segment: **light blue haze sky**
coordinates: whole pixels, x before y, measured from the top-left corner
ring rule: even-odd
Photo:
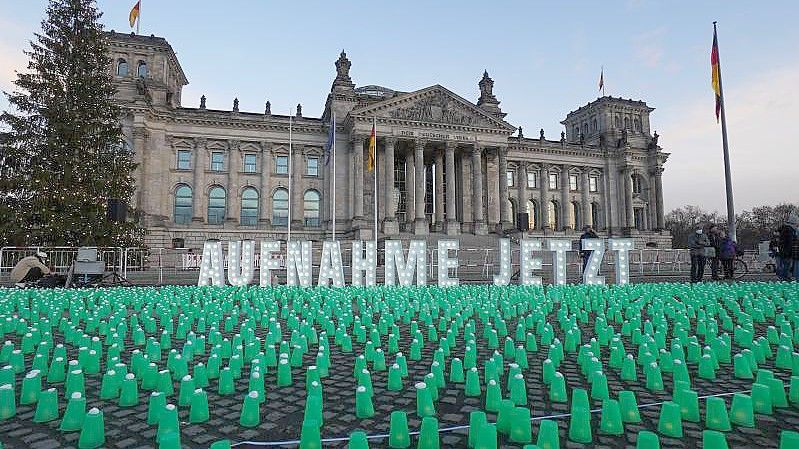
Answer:
[[[242,110],[261,112],[268,98],[275,112],[286,111],[301,102],[305,116],[320,116],[335,73],[333,63],[343,47],[352,61],[351,75],[356,85],[376,84],[407,92],[438,83],[474,102],[478,95],[477,82],[485,68],[495,81],[494,91],[510,124],[524,126],[526,136],[534,136],[540,127],[553,139],[563,129],[559,123],[569,111],[596,99],[600,66],[605,65],[606,94],[644,100],[656,109],[650,119],[664,149],[671,154],[664,177],[666,209],[694,203],[707,209],[725,211],[720,129],[714,119],[709,60],[713,20],[719,21],[719,34],[737,209],[786,201],[799,202],[796,186],[798,145],[796,121],[799,108],[799,2],[790,0],[762,2],[695,1],[690,2],[633,0],[584,2],[480,1],[256,1],[142,0],[141,33],[165,37],[174,48],[190,82],[183,92],[183,106],[197,106],[201,94],[208,96],[208,108],[229,109],[237,96]],[[15,72],[27,63],[22,51],[39,27],[47,2],[43,0],[0,0],[0,90],[9,91]],[[106,28],[129,32],[128,13],[135,0],[98,0]],[[2,97],[0,110],[8,106]]]

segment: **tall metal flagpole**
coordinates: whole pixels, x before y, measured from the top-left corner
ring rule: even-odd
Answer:
[[[724,159],[726,192],[726,199],[728,226],[728,235],[732,240],[737,242],[737,237],[733,196],[729,154],[727,132],[724,99],[722,84],[720,57],[718,55],[717,35],[716,26],[716,21],[713,22],[714,30],[714,39],[716,43],[716,49],[718,64],[718,75],[719,91],[720,113],[722,132],[723,155]]]
[[[139,5],[138,18],[137,16],[136,27],[136,34],[138,35],[140,34],[139,29],[140,31],[141,12],[141,0],[139,0],[138,5]]]
[[[332,115],[333,119],[332,124],[333,128],[332,135],[332,165],[332,201],[331,205],[332,221],[332,235],[333,241],[336,241],[336,168],[336,126],[335,111]]]
[[[374,210],[374,235],[375,247],[377,247],[378,239],[378,200],[377,175],[378,166],[377,161],[378,154],[377,143],[376,116],[373,116],[373,128],[375,131],[375,138],[373,176],[374,174],[374,192],[373,196]]]
[[[291,240],[291,231],[292,209],[292,162],[293,158],[292,149],[292,113],[290,109],[289,116],[289,146],[288,169],[288,208],[287,231],[287,241],[290,242]]]

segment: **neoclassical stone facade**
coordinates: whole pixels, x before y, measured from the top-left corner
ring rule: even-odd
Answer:
[[[658,135],[650,133],[650,108],[643,102],[610,97],[600,98],[572,112],[561,122],[566,128],[556,140],[545,137],[543,129],[535,138],[524,137],[522,130],[506,122],[487,72],[479,82],[479,98],[474,104],[438,84],[408,93],[377,86],[356,87],[349,74],[351,64],[343,51],[335,63],[335,77],[321,117],[305,117],[299,104],[293,116],[273,114],[268,100],[262,113],[241,112],[236,99],[228,111],[206,109],[204,96],[197,107],[182,106],[181,91],[188,81],[171,47],[164,38],[112,33],[108,34],[113,62],[111,69],[118,86],[117,99],[126,111],[122,125],[137,160],[135,205],[148,231],[147,243],[152,246],[171,246],[173,241],[197,248],[205,238],[239,239],[286,238],[289,225],[293,238],[322,239],[331,237],[334,213],[339,238],[373,238],[375,201],[378,206],[378,238],[436,238],[440,236],[494,236],[521,231],[538,236],[561,235],[575,238],[586,223],[594,226],[602,235],[633,236],[641,243],[669,247],[672,239],[664,229],[662,174],[667,155],[657,144]],[[333,198],[333,161],[326,163],[325,147],[335,115],[335,204]],[[376,121],[377,163],[374,171],[367,170],[369,134]]]

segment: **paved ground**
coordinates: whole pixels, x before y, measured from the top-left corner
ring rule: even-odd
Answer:
[[[276,388],[276,374],[273,369],[266,375],[267,397],[262,409],[262,424],[253,429],[241,428],[238,423],[242,400],[247,391],[249,365],[245,365],[241,379],[236,381],[236,395],[222,396],[217,394],[215,381],[206,389],[211,405],[211,420],[202,424],[187,424],[188,408],[180,409],[183,448],[206,448],[214,441],[225,438],[235,441],[281,441],[298,439],[305,401],[304,368],[293,368],[294,386]],[[390,413],[395,410],[407,410],[411,430],[418,429],[420,422],[414,413],[416,400],[413,384],[429,372],[436,344],[427,341],[421,361],[408,360],[410,375],[402,392],[386,391],[387,372],[373,372],[375,417],[360,420],[354,416],[355,402],[353,372],[355,355],[363,353],[365,345],[353,342],[353,353],[344,353],[333,347],[330,376],[323,379],[325,420],[322,437],[342,437],[357,429],[375,434],[388,432]],[[126,408],[99,399],[99,375],[85,378],[88,407],[100,407],[105,415],[107,448],[155,448],[155,427],[146,424],[148,391],[140,391],[140,406]],[[17,417],[0,422],[0,441],[8,448],[50,449],[75,447],[79,433],[63,433],[58,430],[58,421],[41,424],[31,422],[35,407],[17,405]],[[730,448],[754,447],[776,448],[780,429],[799,430],[799,408],[781,408],[772,416],[758,415],[755,429],[736,427],[726,434]],[[620,437],[603,436],[598,433],[599,415],[595,414],[592,421],[594,443],[589,445],[576,444],[567,439],[568,418],[558,419],[561,447],[634,448],[638,430],[656,430],[660,407],[641,408],[642,424],[626,426],[625,434]],[[547,351],[528,352],[529,369],[524,372],[533,419],[568,412],[569,404],[549,402],[548,387],[542,383],[542,366]],[[436,405],[440,428],[468,424],[469,412],[482,408],[482,399],[465,397],[462,384],[448,383]],[[752,382],[733,378],[731,366],[722,366],[715,381],[699,379],[696,365],[690,365],[694,388],[700,396],[748,390]],[[640,406],[671,399],[672,379],[664,372],[665,393],[652,393],[639,382],[621,381],[617,371],[606,367],[611,398],[622,390],[634,390]],[[692,448],[701,446],[702,424],[683,422],[685,437],[681,439],[660,437],[663,448]],[[576,361],[576,354],[567,355],[559,370],[567,379],[568,389],[589,387]],[[444,448],[465,447],[466,431],[441,433],[441,443]],[[593,315],[580,325],[583,343],[595,336]],[[409,355],[409,324],[401,324],[400,350]],[[791,371],[775,369],[771,359],[759,367],[771,370],[788,385]],[[563,342],[565,336],[553,310],[546,318]],[[481,362],[489,358],[493,351],[481,345],[478,358]],[[506,323],[511,337],[518,321],[518,317],[508,317]],[[499,448],[521,448],[501,435]],[[21,336],[7,332],[4,338],[21,347]],[[462,354],[465,344],[461,333],[452,353]],[[314,364],[315,349],[304,356],[303,366]],[[384,440],[371,440],[370,448],[388,447]],[[64,413],[63,384],[59,384],[60,413]],[[281,318],[284,339],[290,340],[287,321]],[[54,327],[55,343],[64,342],[64,335]],[[623,337],[625,345],[630,352],[635,348],[629,337]],[[538,432],[539,420],[533,420],[532,431],[534,440]],[[222,334],[232,339],[238,331],[237,327]],[[130,363],[129,351],[123,351],[123,363]],[[326,447],[344,447],[346,443],[326,443]],[[70,358],[77,358],[77,350],[70,345]],[[475,335],[482,335],[482,326],[478,320]],[[758,326],[758,335],[765,335],[765,324]],[[17,376],[17,394],[23,378],[23,373]],[[602,358],[606,363],[609,355],[603,347]],[[592,407],[599,408],[602,402],[592,401]],[[488,413],[489,421],[495,421],[496,415]],[[132,342],[128,340],[125,347],[132,349]],[[732,353],[737,353],[741,348],[734,346]],[[704,423],[704,405],[700,404]],[[725,397],[729,408],[731,397]],[[639,380],[644,379],[639,367]],[[393,356],[386,356],[389,365]],[[265,337],[261,329],[257,336]],[[30,369],[30,357],[25,368]],[[204,360],[207,354],[194,361]],[[6,303],[2,311],[9,311]]]

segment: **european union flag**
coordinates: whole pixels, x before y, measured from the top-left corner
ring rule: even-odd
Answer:
[[[334,145],[336,132],[335,129],[336,127],[335,116],[333,113],[331,120],[328,136],[328,140],[324,147],[325,161],[325,165],[328,165],[331,157],[332,149]]]

